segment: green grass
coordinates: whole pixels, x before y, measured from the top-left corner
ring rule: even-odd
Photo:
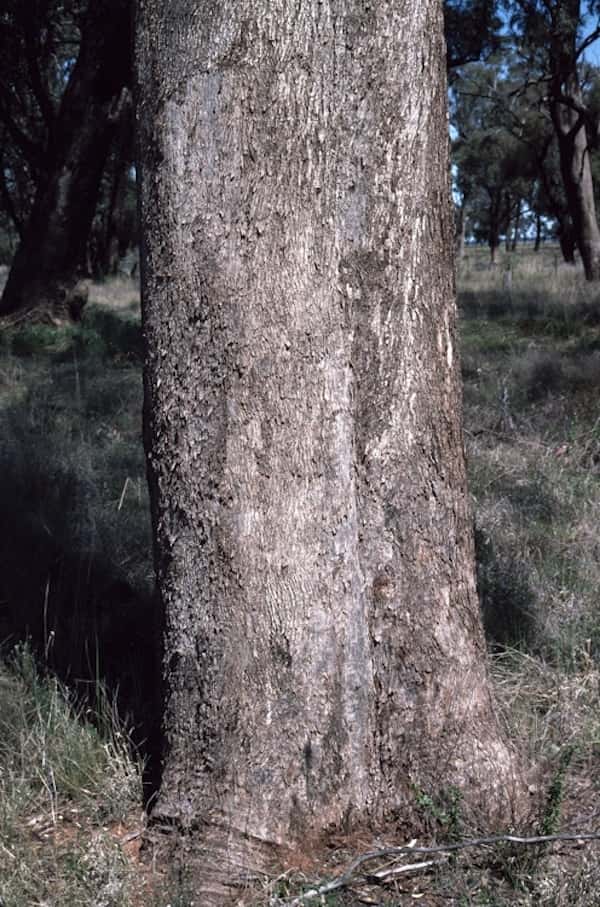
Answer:
[[[144,865],[123,839],[141,828],[143,803],[150,790],[141,788],[146,773],[131,754],[152,751],[158,674],[153,635],[153,581],[148,499],[141,434],[142,387],[139,299],[132,283],[117,280],[92,288],[92,301],[79,326],[22,325],[0,332],[0,607],[0,639],[6,640],[4,660],[0,660],[0,904],[4,907],[32,905],[108,907],[189,905],[192,900],[183,885]],[[44,674],[37,673],[35,663],[44,665]]]
[[[600,295],[583,286],[578,289],[592,318],[575,316],[582,299],[556,281],[554,270],[534,272],[530,263],[521,284],[516,270],[510,300],[501,285],[489,286],[495,275],[470,269],[460,296],[466,434],[471,493],[475,501],[480,588],[486,620],[494,642],[523,646],[558,666],[575,670],[583,651],[597,657],[600,642],[596,592],[600,586],[600,565],[595,538],[600,504],[600,380],[599,329]],[[535,278],[537,307],[530,301],[532,272]],[[488,305],[490,295],[497,297],[492,316]],[[571,326],[569,332],[558,330],[565,322]]]

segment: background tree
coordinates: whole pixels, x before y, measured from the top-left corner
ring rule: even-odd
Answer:
[[[38,0],[31,10],[16,2],[5,9],[2,18],[2,45],[9,48],[14,36],[20,36],[14,48],[16,78],[10,75],[0,96],[0,116],[5,132],[13,138],[12,160],[4,170],[4,197],[10,197],[19,222],[14,221],[21,239],[0,304],[0,313],[5,314],[45,302],[64,304],[85,260],[86,245],[98,195],[98,189],[111,143],[131,102],[127,89],[130,78],[130,0],[99,0],[82,9],[80,4],[67,4],[68,16],[61,4]],[[76,59],[68,56],[69,41],[79,47]],[[17,206],[17,195],[24,200]]]
[[[468,63],[488,58],[500,47],[500,32],[502,23],[497,11],[497,0],[444,0],[444,16],[447,51],[447,65],[449,70],[453,70]]]
[[[472,534],[461,441],[446,130],[446,87],[440,4],[435,0],[371,5],[341,0],[272,5],[260,2],[212,4],[210,17],[193,1],[146,0],[139,4],[136,41],[139,108],[147,449],[150,469],[157,577],[164,615],[164,771],[155,817],[196,830],[198,892],[204,904],[224,904],[227,880],[266,863],[281,846],[299,848],[326,828],[415,818],[415,792],[459,786],[465,814],[486,821],[494,811],[505,815],[514,772],[490,702],[474,577]]]
[[[536,175],[536,162],[531,150],[532,145],[523,135],[525,122],[513,108],[510,96],[512,82],[506,77],[505,62],[501,64],[472,64],[459,75],[454,84],[452,93],[453,159],[455,170],[455,188],[461,198],[462,218],[469,221],[471,233],[479,240],[487,242],[490,249],[491,263],[495,263],[502,236],[509,237],[512,223],[513,232],[524,212],[524,200],[531,194],[531,185]]]
[[[57,110],[67,77],[79,44],[79,20],[81,12],[77,4],[35,1],[28,4],[7,0],[0,12],[0,202],[5,215],[9,220],[11,233],[21,238],[31,211],[38,181],[43,178],[46,165],[46,152],[55,123]]]
[[[116,274],[123,259],[130,250],[138,245],[137,214],[137,193],[133,159],[133,109],[128,104],[121,118],[118,131],[107,159],[99,189],[94,218],[92,222],[87,248],[87,271],[97,279]]]
[[[510,5],[516,40],[522,44],[522,54],[529,68],[531,81],[545,85],[547,102],[557,141],[562,179],[575,239],[588,280],[600,280],[600,233],[597,220],[591,162],[590,134],[597,134],[597,124],[585,103],[581,78],[581,65],[584,52],[600,35],[600,4],[592,2],[583,6],[579,0],[515,0]],[[592,28],[586,27],[591,18]]]

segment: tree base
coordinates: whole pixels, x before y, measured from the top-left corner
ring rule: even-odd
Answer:
[[[207,824],[185,829],[171,820],[153,813],[145,838],[144,849],[151,852],[153,861],[169,866],[180,880],[183,889],[193,891],[195,902],[206,907],[225,907],[239,903],[245,892],[255,891],[278,874],[282,861],[279,849],[273,844],[255,839],[231,827]]]
[[[43,299],[8,314],[0,317],[0,327],[5,328],[12,327],[24,324],[43,324],[58,327],[68,323],[78,322],[82,319],[83,310],[88,301],[89,291],[89,281],[81,280],[69,289],[62,287],[60,291],[48,292]]]

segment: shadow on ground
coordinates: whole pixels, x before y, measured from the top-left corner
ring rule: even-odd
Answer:
[[[151,793],[156,771],[158,692],[157,618],[153,592],[149,516],[141,438],[141,382],[139,370],[139,326],[107,313],[93,315],[79,327],[61,332],[41,326],[25,328],[3,337],[0,364],[0,636],[9,645],[29,639],[42,666],[53,671],[92,702],[102,682],[117,701],[120,712],[132,726],[132,737],[149,763],[147,792]]]

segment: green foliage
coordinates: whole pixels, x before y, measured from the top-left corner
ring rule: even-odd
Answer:
[[[103,306],[91,305],[84,313],[82,323],[75,325],[56,326],[40,323],[28,322],[4,330],[0,336],[4,350],[20,357],[54,356],[57,360],[70,361],[74,356],[95,357],[113,360],[117,363],[141,362],[143,358],[143,345],[139,317],[132,313],[115,313]]]
[[[575,745],[566,745],[561,752],[557,768],[552,778],[548,791],[547,799],[539,830],[540,835],[549,835],[556,834],[560,828],[561,813],[565,794],[565,780],[576,750]]]
[[[497,14],[497,0],[445,0],[444,7],[445,30],[448,60],[448,68],[452,69],[489,56],[500,47],[501,20]]]
[[[461,812],[462,792],[456,787],[452,786],[441,789],[433,794],[429,794],[414,785],[413,790],[415,801],[423,819],[431,834],[442,833],[445,839],[449,841],[458,840],[462,837],[462,817]]]

